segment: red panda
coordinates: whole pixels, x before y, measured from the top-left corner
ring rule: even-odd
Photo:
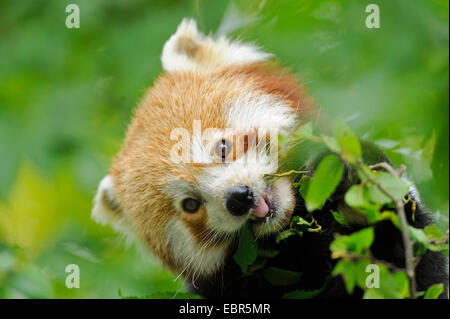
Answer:
[[[244,296],[249,290],[237,288],[225,289],[217,279],[219,274],[228,274],[227,265],[238,232],[249,220],[257,238],[265,238],[277,233],[288,225],[294,212],[301,213],[302,201],[294,191],[288,178],[281,178],[268,185],[262,176],[277,172],[277,166],[266,151],[273,139],[267,138],[271,129],[284,136],[289,136],[303,120],[313,114],[312,105],[301,84],[297,83],[293,76],[269,61],[271,54],[265,53],[258,46],[203,35],[197,29],[195,21],[185,19],[163,47],[161,59],[164,72],[146,93],[135,112],[122,147],[111,165],[109,173],[101,182],[97,192],[92,215],[97,222],[109,224],[121,232],[133,234],[151,250],[164,264],[198,288],[202,282],[208,282],[198,293],[208,296]],[[329,237],[321,246],[315,241],[308,243],[310,250],[299,263],[306,263],[322,276],[322,265],[318,266],[319,260],[327,264]],[[251,289],[258,291],[258,285]]]

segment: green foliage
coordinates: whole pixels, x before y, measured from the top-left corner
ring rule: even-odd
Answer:
[[[338,122],[334,131],[334,136],[330,137],[322,135],[320,139],[310,132],[306,138],[316,143],[323,143],[331,152],[336,153],[357,173],[359,180],[346,191],[344,199],[346,204],[365,216],[369,226],[349,235],[336,234],[335,239],[330,246],[332,258],[339,259],[333,271],[334,276],[340,275],[344,279],[348,293],[353,293],[356,286],[364,290],[364,298],[410,298],[410,286],[409,279],[404,270],[392,269],[391,265],[382,261],[374,260],[369,250],[374,240],[374,230],[373,225],[382,220],[389,220],[401,231],[406,231],[415,245],[414,256],[420,256],[428,249],[448,255],[448,233],[446,237],[437,226],[428,226],[424,229],[418,229],[408,225],[408,229],[403,229],[398,214],[385,208],[390,206],[396,208],[400,205],[405,205],[409,200],[415,205],[412,199],[406,199],[410,186],[400,178],[400,173],[386,163],[380,163],[373,166],[383,168],[388,171],[373,170],[363,162],[363,151],[359,141],[346,125]],[[383,284],[376,289],[368,289],[366,269],[371,264],[376,264],[379,270],[379,279]],[[349,226],[343,214],[336,212],[332,212],[337,222],[348,227]],[[437,297],[440,293],[437,287],[427,295]],[[323,188],[328,197],[331,193],[327,187],[321,186],[316,189]],[[311,183],[307,187],[306,196],[310,195]],[[331,175],[328,171],[326,175]]]
[[[342,225],[348,227],[349,227],[349,223],[348,222],[345,218],[343,214],[339,212],[332,211],[332,212],[334,219]]]
[[[444,289],[444,285],[442,284],[435,284],[428,288],[428,289],[425,294],[424,299],[436,299],[443,293]]]
[[[338,122],[335,127],[334,131],[335,139],[339,148],[339,152],[342,159],[348,163],[353,164],[362,157],[362,152],[360,144],[354,133],[353,133],[348,126],[341,122]]]
[[[369,183],[367,185],[368,190],[367,194],[369,201],[373,203],[384,204],[389,204],[392,200],[376,186],[373,184],[375,183],[382,186],[383,190],[396,200],[401,199],[407,194],[409,189],[409,185],[403,180],[389,173],[381,171],[371,173],[371,177],[374,183]]]
[[[349,293],[353,293],[355,286],[365,287],[365,282],[367,277],[367,273],[365,271],[370,262],[367,260],[362,259],[362,260],[355,261],[343,259],[339,261],[334,268],[332,276],[341,275],[344,280],[346,288]]]
[[[409,290],[409,283],[407,275],[403,272],[397,272],[393,273],[384,265],[378,265],[379,269],[380,279],[379,278],[380,284],[379,288],[373,288],[367,289],[367,286],[362,286],[365,290],[363,298],[366,299],[402,299],[410,297]]]
[[[291,221],[290,224],[290,228],[287,229],[277,234],[276,243],[278,243],[283,240],[293,235],[302,236],[304,232],[319,232],[322,230],[320,225],[317,225],[313,219],[310,223],[303,218],[299,216],[294,216]]]
[[[381,162],[377,163],[375,152],[365,153],[359,141],[349,127],[339,121],[335,127],[333,136],[317,135],[310,124],[304,124],[295,135],[298,138],[322,145],[335,155],[325,155],[320,161],[311,179],[305,174],[296,185],[304,198],[309,212],[320,208],[333,192],[342,179],[344,162],[356,173],[357,179],[349,175],[354,181],[344,195],[345,204],[366,219],[368,226],[349,235],[335,234],[335,240],[330,244],[331,257],[338,260],[332,272],[333,276],[342,276],[349,293],[353,293],[356,287],[364,291],[363,297],[367,299],[396,298],[411,298],[410,282],[405,269],[398,269],[385,261],[373,259],[370,248],[375,238],[374,225],[383,220],[389,220],[401,231],[407,233],[414,244],[414,254],[418,259],[426,250],[439,251],[448,257],[448,230],[445,236],[437,226],[428,226],[422,230],[408,225],[404,230],[399,215],[394,210],[409,203],[414,211],[416,203],[408,196],[409,184],[400,178],[402,171],[394,169],[390,164],[383,162],[383,158],[377,157]],[[321,231],[311,214],[312,222],[296,216],[294,217],[289,228],[278,235],[277,243],[292,236],[302,236],[305,231]],[[367,271],[376,266],[378,279],[382,284],[374,288],[370,288]],[[433,286],[427,293],[415,292],[414,298],[424,294],[426,298],[436,298],[442,293],[441,286]],[[284,296],[288,298],[306,298],[314,296],[314,292],[293,291]],[[346,227],[351,227],[343,213],[331,211],[337,222]],[[363,158],[369,161],[374,166],[368,166]]]
[[[322,290],[321,289],[317,289],[315,290],[310,291],[300,290],[295,290],[287,293],[283,295],[283,298],[286,299],[309,299],[313,298],[319,294]]]
[[[263,273],[266,280],[270,283],[276,286],[289,286],[295,284],[299,282],[301,278],[301,273],[296,272],[275,267],[269,267],[265,269]]]
[[[237,249],[233,256],[234,259],[241,268],[242,272],[245,274],[248,270],[250,265],[254,263],[257,257],[258,253],[258,245],[255,239],[251,229],[249,225],[245,225],[242,229],[239,234],[239,244]]]
[[[310,178],[308,175],[304,175],[301,177],[299,191],[303,198],[305,198],[307,195],[308,190],[310,182]]]
[[[307,210],[312,211],[321,208],[327,198],[329,198],[341,180],[343,174],[344,168],[342,163],[338,157],[333,155],[328,155],[322,159],[314,173],[314,174],[309,184],[305,199]]]
[[[426,249],[443,253],[444,255],[448,256],[449,245],[448,240],[448,235],[444,235],[440,230],[440,229],[433,225],[429,226],[426,226],[423,230],[415,228],[411,226],[408,227],[409,234],[416,244],[416,251],[418,255],[426,251]]]
[[[294,229],[290,228],[292,229],[288,229],[281,232],[277,235],[276,242],[278,243],[283,240],[293,235],[297,235],[301,236],[303,234]]]
[[[371,245],[374,239],[374,232],[373,228],[366,228],[356,232],[355,232],[350,235],[342,235],[336,234],[336,238],[332,243],[330,247],[332,254],[333,258],[339,258],[346,255],[350,253],[358,255],[363,255]]]

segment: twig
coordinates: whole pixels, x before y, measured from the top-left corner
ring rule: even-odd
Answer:
[[[287,172],[278,174],[264,174],[263,177],[275,177],[272,179],[267,181],[268,183],[273,182],[283,177],[284,177],[296,174],[305,174],[309,172],[310,171],[300,171],[292,170]]]
[[[402,164],[398,170],[395,170],[389,163],[385,162],[381,162],[370,166],[368,167],[372,169],[383,168],[387,171],[394,175],[394,176],[399,177],[406,171],[406,166]]]
[[[415,299],[416,293],[415,269],[414,264],[413,243],[409,235],[407,218],[405,213],[403,199],[396,199],[386,191],[383,188],[383,187],[368,176],[359,163],[358,167],[363,174],[364,174],[368,181],[374,185],[395,204],[396,208],[401,224],[402,228],[401,232],[404,246],[405,250],[405,261],[406,273],[409,279],[410,287],[410,292],[411,298]],[[399,178],[401,177],[402,173],[406,170],[406,166],[402,165],[397,171],[387,162],[382,162],[368,167],[372,169],[379,168],[383,168],[390,173]]]

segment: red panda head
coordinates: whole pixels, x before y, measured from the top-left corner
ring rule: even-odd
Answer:
[[[271,56],[253,45],[230,41],[224,37],[216,39],[199,34],[194,20],[183,20],[176,32],[164,45],[161,60],[165,71],[146,93],[135,113],[122,148],[111,166],[109,174],[101,181],[95,200],[93,216],[97,221],[110,224],[118,230],[135,234],[167,265],[187,278],[212,275],[222,266],[232,240],[249,219],[257,237],[277,232],[288,223],[294,206],[294,198],[289,180],[282,178],[268,184],[263,176],[277,171],[277,148],[278,134],[288,136],[297,126],[307,104],[300,85],[266,60]]]

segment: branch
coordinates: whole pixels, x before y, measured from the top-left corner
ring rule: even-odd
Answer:
[[[374,185],[395,204],[396,208],[401,224],[401,228],[402,238],[405,250],[405,259],[406,273],[409,279],[410,285],[410,292],[411,298],[415,299],[416,293],[415,269],[414,264],[413,243],[410,237],[409,238],[408,224],[404,207],[403,199],[396,200],[393,196],[383,189],[383,187],[368,176],[359,163],[358,167],[363,174],[364,174],[368,181]],[[374,169],[379,168],[383,168],[390,173],[399,178],[401,177],[402,173],[406,170],[406,166],[402,165],[397,171],[387,162],[382,162],[368,167]]]

